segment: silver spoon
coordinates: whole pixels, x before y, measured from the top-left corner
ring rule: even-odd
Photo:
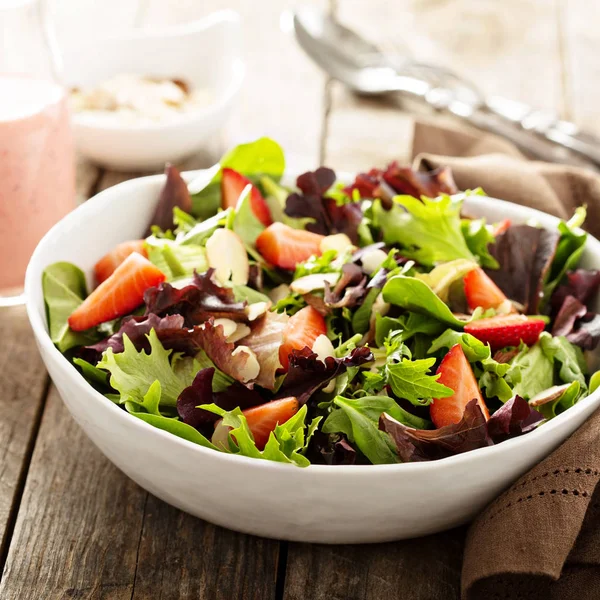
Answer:
[[[332,16],[311,7],[301,7],[294,12],[293,24],[296,37],[301,47],[321,68],[358,94],[378,96],[399,92],[404,96],[420,101],[439,111],[449,113],[474,125],[505,137],[530,154],[544,160],[590,167],[590,160],[596,168],[600,166],[600,137],[581,131],[575,124],[560,120],[554,115],[534,109],[526,104],[497,97],[486,98],[475,85],[449,69],[419,62],[397,55],[386,54],[381,49],[338,22]],[[570,151],[574,152],[579,156],[573,156]]]

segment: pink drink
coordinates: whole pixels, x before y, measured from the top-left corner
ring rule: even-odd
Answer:
[[[16,75],[4,75],[0,73],[0,295],[22,287],[27,264],[35,246],[52,225],[75,207],[75,160],[66,95],[60,87],[51,81]]]

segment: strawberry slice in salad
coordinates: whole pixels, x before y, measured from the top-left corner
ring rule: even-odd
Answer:
[[[454,394],[448,397],[435,399],[430,406],[430,415],[434,425],[438,428],[457,423],[462,419],[465,408],[475,398],[486,419],[489,419],[489,412],[470,364],[460,344],[455,344],[445,356],[436,372],[439,376],[437,382],[454,390]]]
[[[267,442],[272,431],[274,431],[276,426],[285,423],[297,413],[299,409],[299,403],[296,398],[290,397],[269,402],[242,411],[253,437],[257,449],[263,450]],[[222,419],[215,423],[215,427],[211,441],[218,447],[228,448],[228,436],[230,428],[224,425]]]
[[[98,284],[106,280],[125,259],[131,254],[135,252],[147,258],[148,254],[145,245],[145,240],[135,240],[124,242],[119,244],[99,260],[94,267],[95,278]]]
[[[87,297],[68,318],[69,327],[74,331],[83,331],[102,323],[128,314],[142,304],[145,290],[155,286],[167,279],[165,274],[161,271],[146,258],[137,252],[133,252],[116,268],[114,272]]]
[[[222,208],[235,208],[242,193],[247,186],[251,184],[250,199],[250,205],[253,213],[262,224],[267,228],[273,222],[269,208],[265,200],[256,186],[253,185],[250,180],[238,172],[230,168],[223,168],[222,173],[221,187],[222,195]]]
[[[521,342],[529,346],[535,344],[545,327],[545,321],[541,318],[530,318],[524,315],[516,315],[497,316],[473,321],[465,326],[465,331],[481,341],[490,345],[492,351],[499,350],[508,346],[518,346]]]
[[[282,223],[278,222],[272,224],[259,235],[256,241],[256,245],[259,252],[268,262],[275,266],[288,270],[294,270],[298,264],[305,261],[312,256],[317,256],[321,254],[321,244],[325,236],[300,229],[295,229]]]
[[[289,357],[293,350],[301,350],[306,347],[312,348],[319,335],[327,335],[327,326],[324,318],[316,309],[311,306],[306,306],[292,316],[291,315],[283,334],[283,343],[279,349],[279,359],[283,369],[287,371],[289,364]]]

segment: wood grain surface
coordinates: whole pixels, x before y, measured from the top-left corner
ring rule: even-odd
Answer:
[[[143,491],[107,461],[74,423],[47,378],[22,307],[0,311],[0,555],[0,598],[4,600],[88,599],[128,600],[189,599],[343,599],[451,600],[458,597],[464,529],[416,540],[371,546],[324,546],[271,541],[228,531],[184,514]],[[345,0],[341,2],[313,1],[315,5],[333,10],[347,23],[388,49],[457,68],[487,93],[502,94],[553,111],[597,130],[595,88],[600,68],[595,58],[600,48],[597,26],[600,8],[585,0],[505,0],[501,3],[473,0]],[[242,14],[245,24],[247,78],[242,97],[225,132],[208,143],[206,151],[185,162],[186,169],[210,164],[224,147],[261,135],[271,135],[285,147],[291,169],[311,168],[323,161],[336,169],[353,171],[395,160],[407,161],[410,153],[411,121],[396,100],[381,101],[355,97],[337,83],[331,82],[302,54],[286,30],[290,24],[282,14],[293,2],[234,0],[225,3]],[[60,35],[85,35],[85,31],[188,22],[224,5],[218,0],[102,0],[57,0],[55,17]],[[106,172],[80,160],[77,187],[79,200],[138,174]]]

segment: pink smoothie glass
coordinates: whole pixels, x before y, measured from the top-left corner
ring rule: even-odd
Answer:
[[[34,248],[45,233],[75,206],[75,159],[66,94],[56,78],[56,62],[52,58],[49,30],[43,20],[43,14],[36,0],[0,0],[0,307],[20,303],[26,267]]]

